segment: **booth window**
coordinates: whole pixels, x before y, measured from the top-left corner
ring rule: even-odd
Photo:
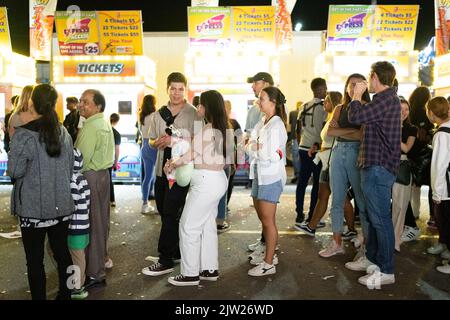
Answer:
[[[119,101],[118,104],[118,108],[119,114],[127,115],[131,115],[132,113],[132,102],[130,101]]]

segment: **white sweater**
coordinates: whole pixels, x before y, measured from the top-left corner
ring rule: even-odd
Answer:
[[[250,142],[246,151],[250,158],[250,179],[254,179],[254,166],[257,165],[257,173],[258,185],[268,185],[281,180],[283,185],[286,183],[286,171],[285,167],[286,161],[286,152],[287,134],[285,126],[280,117],[274,115],[264,126],[265,117],[258,122],[251,134]],[[257,151],[252,151],[251,146],[252,142],[261,144],[261,149]],[[280,160],[280,156],[277,150],[282,150],[282,157]]]
[[[431,182],[432,194],[433,200],[440,201],[450,200],[450,197],[447,189],[447,185],[445,176],[450,162],[450,134],[445,132],[437,132],[433,138],[433,150],[431,166]],[[440,127],[445,127],[450,128],[450,120],[441,125]]]

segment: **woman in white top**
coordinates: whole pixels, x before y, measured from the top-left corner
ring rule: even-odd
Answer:
[[[203,118],[208,122],[194,137],[191,150],[180,158],[167,161],[164,170],[167,176],[175,167],[194,161],[194,169],[192,175],[188,194],[179,225],[179,243],[181,255],[181,274],[167,279],[170,284],[177,286],[199,285],[200,280],[211,281],[216,281],[219,275],[218,268],[218,241],[216,221],[219,201],[227,190],[228,182],[224,171],[225,161],[228,155],[232,156],[233,135],[227,136],[228,120],[222,95],[213,89],[202,93],[200,97],[200,102],[197,108],[199,117]]]
[[[142,146],[141,151],[142,163],[144,168],[141,180],[142,196],[143,205],[141,211],[144,214],[149,213],[155,210],[148,202],[149,196],[153,196],[152,191],[154,187],[155,180],[154,169],[156,161],[157,149],[152,148],[149,144],[149,131],[151,119],[154,115],[156,102],[156,98],[150,94],[144,97],[139,114],[139,128],[142,138]]]
[[[433,149],[431,165],[431,181],[432,197],[435,207],[435,216],[439,233],[439,243],[443,248],[442,258],[447,259],[450,255],[450,183],[449,179],[450,159],[450,110],[449,102],[443,97],[435,97],[428,102],[426,106],[427,112],[427,116],[431,122],[437,124],[439,130],[434,134],[433,141]],[[442,266],[438,266],[437,271],[446,274],[450,274],[450,264],[445,264]]]
[[[252,259],[251,264],[259,264],[247,272],[251,276],[263,276],[277,273],[275,266],[278,262],[278,258],[275,254],[275,249],[278,238],[278,234],[275,215],[278,203],[286,181],[286,173],[285,166],[286,162],[285,153],[285,148],[287,141],[285,101],[285,97],[281,91],[275,87],[266,87],[260,93],[258,103],[260,110],[264,113],[264,117],[256,125],[246,146],[246,151],[250,157],[250,179],[252,179],[252,190],[251,194],[255,208],[263,226],[263,232],[266,243],[265,255],[263,260]]]
[[[34,117],[33,111],[29,107],[29,101],[31,97],[34,86],[28,85],[23,88],[18,104],[10,118],[8,123],[9,137],[12,138],[16,127],[22,126],[22,125],[26,124],[31,121]]]

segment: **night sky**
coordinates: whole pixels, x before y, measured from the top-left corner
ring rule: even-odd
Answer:
[[[190,5],[190,0],[94,0],[58,0],[57,10],[64,11],[71,5],[77,5],[82,10],[142,10],[144,31],[187,31],[187,12],[186,7]],[[371,0],[298,0],[292,15],[293,24],[301,22],[304,30],[325,30],[327,26],[328,4],[371,4]],[[13,51],[29,56],[28,14],[28,0],[0,0],[0,6],[8,7],[8,14]],[[423,49],[434,34],[434,0],[405,0],[389,1],[378,0],[377,4],[420,4],[420,9],[415,46],[418,50]],[[248,1],[240,0],[230,1],[220,0],[218,5],[225,6],[252,5],[271,5],[271,0],[258,0]]]

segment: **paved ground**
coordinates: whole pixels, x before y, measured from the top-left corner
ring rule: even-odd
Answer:
[[[111,231],[109,250],[114,263],[113,269],[108,272],[106,288],[91,292],[89,299],[117,299],[208,300],[212,299],[221,300],[280,299],[284,300],[305,299],[343,299],[347,300],[388,299],[412,300],[417,299],[450,299],[450,277],[434,270],[441,260],[425,253],[426,248],[436,241],[436,236],[423,226],[429,214],[424,210],[421,215],[420,225],[423,232],[421,240],[403,245],[401,253],[396,255],[396,284],[372,291],[357,283],[357,278],[362,274],[344,269],[344,264],[354,256],[355,251],[350,242],[346,244],[347,254],[327,259],[320,258],[317,253],[329,239],[330,222],[327,218],[327,225],[315,239],[293,230],[295,195],[295,186],[288,186],[276,216],[280,233],[280,261],[276,275],[263,278],[251,278],[246,274],[250,266],[247,259],[246,245],[259,238],[260,224],[252,206],[249,191],[241,187],[236,188],[230,203],[231,212],[229,219],[232,226],[231,231],[219,235],[220,265],[220,280],[214,283],[202,283],[197,287],[173,287],[167,283],[167,276],[149,277],[141,274],[141,269],[148,264],[144,259],[148,255],[157,255],[156,249],[160,226],[160,216],[140,214],[139,186],[116,186],[117,208],[112,212]],[[24,252],[20,239],[12,240],[0,238],[0,300],[29,299]],[[12,186],[0,185],[0,232],[16,231],[16,221],[9,213],[9,197]],[[46,265],[48,280],[47,286],[50,299],[56,295],[56,271],[47,256]],[[180,272],[178,266],[174,272]]]

